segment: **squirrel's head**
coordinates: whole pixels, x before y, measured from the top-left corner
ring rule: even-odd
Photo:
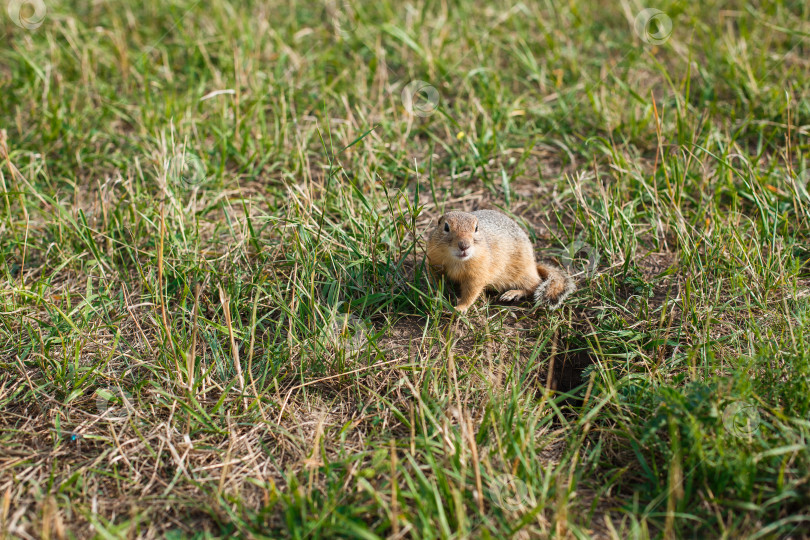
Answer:
[[[449,255],[461,261],[467,261],[475,255],[475,249],[474,245],[478,239],[478,219],[470,213],[453,211],[445,214],[439,218],[434,236],[440,243],[446,244]]]

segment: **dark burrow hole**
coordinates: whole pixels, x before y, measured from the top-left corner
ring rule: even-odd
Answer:
[[[547,383],[549,388],[558,394],[564,396],[560,404],[565,408],[578,409],[582,405],[586,390],[588,378],[585,374],[586,369],[595,363],[595,358],[591,351],[579,349],[580,350],[569,350],[562,354],[558,354],[554,359],[554,364],[550,373],[551,380]]]

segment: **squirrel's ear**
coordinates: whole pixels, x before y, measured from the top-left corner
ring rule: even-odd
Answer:
[[[441,225],[443,223],[445,216],[446,215],[443,215],[439,217],[438,221],[438,225]]]

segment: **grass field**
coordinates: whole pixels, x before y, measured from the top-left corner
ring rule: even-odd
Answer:
[[[526,1],[160,0],[9,1],[0,14],[0,534],[9,538],[506,538],[809,538],[810,522],[810,5],[805,1]],[[568,268],[579,288],[559,310],[482,298],[464,317],[453,311],[454,287],[429,277],[423,262],[425,233],[445,209],[500,208],[526,226],[540,258]]]

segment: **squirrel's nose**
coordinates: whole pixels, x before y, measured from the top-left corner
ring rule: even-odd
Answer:
[[[459,241],[458,244],[459,249],[463,251],[467,250],[470,246],[470,243],[466,241]]]

